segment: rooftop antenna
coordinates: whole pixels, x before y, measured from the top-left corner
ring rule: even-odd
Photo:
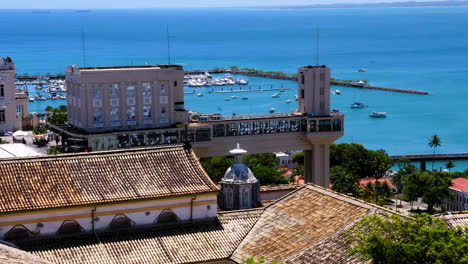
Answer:
[[[82,29],[82,48],[83,64],[85,68],[86,66],[86,60],[85,45],[85,36],[84,29]]]
[[[319,66],[319,27],[317,27],[316,30],[316,66]]]
[[[170,38],[169,29],[169,25],[167,25],[167,45],[168,61],[168,65],[172,64],[171,63],[170,50]]]

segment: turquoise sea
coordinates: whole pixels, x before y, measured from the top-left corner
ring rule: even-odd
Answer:
[[[0,56],[12,56],[20,73],[40,74],[62,72],[71,64],[83,65],[82,46],[82,32],[84,32],[87,66],[134,65],[167,63],[167,49],[166,26],[170,26],[171,62],[182,64],[187,70],[236,66],[296,73],[298,67],[316,63],[316,27],[320,33],[319,63],[332,67],[332,75],[337,78],[369,80],[370,84],[389,87],[425,90],[431,94],[427,96],[366,90],[344,87],[332,87],[342,91],[342,95],[332,95],[332,107],[340,109],[346,115],[345,136],[338,142],[359,142],[372,149],[384,148],[389,154],[432,153],[426,143],[431,135],[438,134],[443,140],[439,152],[468,152],[468,32],[468,7],[450,8],[325,9],[321,10],[201,9],[119,10],[95,10],[85,13],[68,10],[52,10],[48,13],[34,13],[29,10],[0,10]],[[262,113],[273,107],[278,111],[292,111],[297,108],[297,102],[285,103],[296,94],[296,82],[247,77],[252,86],[293,88],[280,98],[271,98],[272,92],[246,94],[250,100],[223,100],[230,95],[203,92],[205,96],[187,95],[186,104],[189,109],[201,112],[244,113]],[[30,111],[42,111],[46,104],[64,104],[58,100],[46,103],[31,103]],[[368,114],[373,111],[387,111],[387,119],[371,119]],[[369,106],[364,109],[350,109],[349,104],[360,100]],[[358,73],[358,68],[366,68],[368,72]]]

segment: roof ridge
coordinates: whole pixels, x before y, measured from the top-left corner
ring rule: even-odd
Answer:
[[[89,157],[93,156],[106,154],[110,155],[114,154],[125,153],[131,154],[132,153],[151,152],[159,150],[160,152],[165,151],[171,151],[174,149],[184,150],[183,145],[172,145],[170,146],[155,146],[147,147],[131,148],[110,150],[98,151],[85,152],[77,153],[66,153],[55,155],[32,156],[28,157],[18,157],[4,158],[0,159],[0,163],[8,163],[16,161],[46,160],[63,159],[73,157],[77,158],[78,157]]]
[[[380,210],[399,215],[405,217],[409,217],[400,213],[381,206],[350,196],[338,192],[330,189],[324,188],[324,187],[309,183],[309,184],[303,186],[311,190],[317,191],[323,194],[324,192],[328,192],[332,194],[330,196],[352,204],[363,208],[375,211]]]

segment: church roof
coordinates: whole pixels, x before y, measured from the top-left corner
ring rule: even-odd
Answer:
[[[225,212],[218,213],[218,221],[202,223],[171,228],[157,229],[144,229],[126,232],[118,231],[98,234],[99,239],[93,235],[63,238],[62,239],[52,238],[16,243],[20,247],[54,263],[59,264],[63,263],[72,264],[98,263],[102,264],[119,263],[159,263],[163,264],[180,263],[195,263],[222,260],[226,260],[253,226],[263,211],[263,208],[246,210]]]
[[[0,242],[0,263],[17,264],[52,264],[52,263],[41,258],[35,255],[29,253],[22,250],[11,247]]]
[[[310,184],[291,193],[265,208],[231,211],[218,213],[219,222],[161,230],[151,229],[140,231],[117,232],[99,234],[99,242],[95,236],[68,238],[51,238],[18,243],[20,247],[54,263],[163,263],[203,263],[213,261],[233,261],[239,263],[243,258],[253,256],[264,256],[269,260],[275,259],[289,264],[324,263],[369,263],[348,255],[347,232],[363,217],[374,214],[384,215],[393,213],[387,209]]]
[[[219,191],[205,172],[192,152],[180,146],[173,147],[154,148],[98,152],[27,158],[13,158],[0,161],[0,213],[62,207],[68,207],[124,201],[213,192]]]
[[[265,256],[267,260],[277,260],[289,263],[365,263],[353,257],[349,257],[347,253],[349,249],[344,238],[346,232],[363,217],[377,213],[387,214],[392,212],[383,208],[313,185],[308,185],[287,195],[276,202],[268,206],[256,224],[234,252],[231,258],[238,263],[244,258],[251,256]]]

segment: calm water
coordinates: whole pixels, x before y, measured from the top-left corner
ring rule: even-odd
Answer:
[[[332,95],[332,105],[346,114],[345,136],[338,142],[359,142],[372,149],[385,148],[390,154],[419,153],[431,153],[426,141],[432,134],[439,134],[443,143],[440,152],[468,152],[468,118],[466,108],[468,104],[468,7],[449,8],[297,10],[167,10],[99,11],[82,13],[64,10],[43,14],[21,11],[0,10],[0,56],[12,56],[20,73],[61,73],[69,64],[83,65],[81,34],[85,31],[86,60],[88,66],[152,64],[167,62],[166,24],[170,27],[172,63],[182,63],[186,69],[238,66],[295,73],[298,67],[315,63],[315,27],[320,26],[320,64],[326,64],[332,68],[332,75],[337,78],[368,79],[372,85],[425,90],[431,93],[425,96],[374,91],[343,87],[332,87],[342,91],[342,95]],[[271,98],[271,92],[245,94],[250,100],[223,101],[231,95],[202,92],[205,96],[187,95],[186,105],[190,109],[202,112],[221,112],[225,114],[266,112],[273,107],[278,111],[291,111],[297,108],[297,102],[287,104],[285,100],[293,98],[297,84],[293,82],[248,77],[251,85],[294,88],[279,98]],[[50,101],[31,104],[30,111],[41,111],[48,104],[62,105],[64,101]],[[372,119],[368,116],[371,111],[387,111],[387,119]],[[366,109],[350,109],[349,104],[356,100],[368,104]],[[368,68],[366,73],[355,72],[360,68]]]

